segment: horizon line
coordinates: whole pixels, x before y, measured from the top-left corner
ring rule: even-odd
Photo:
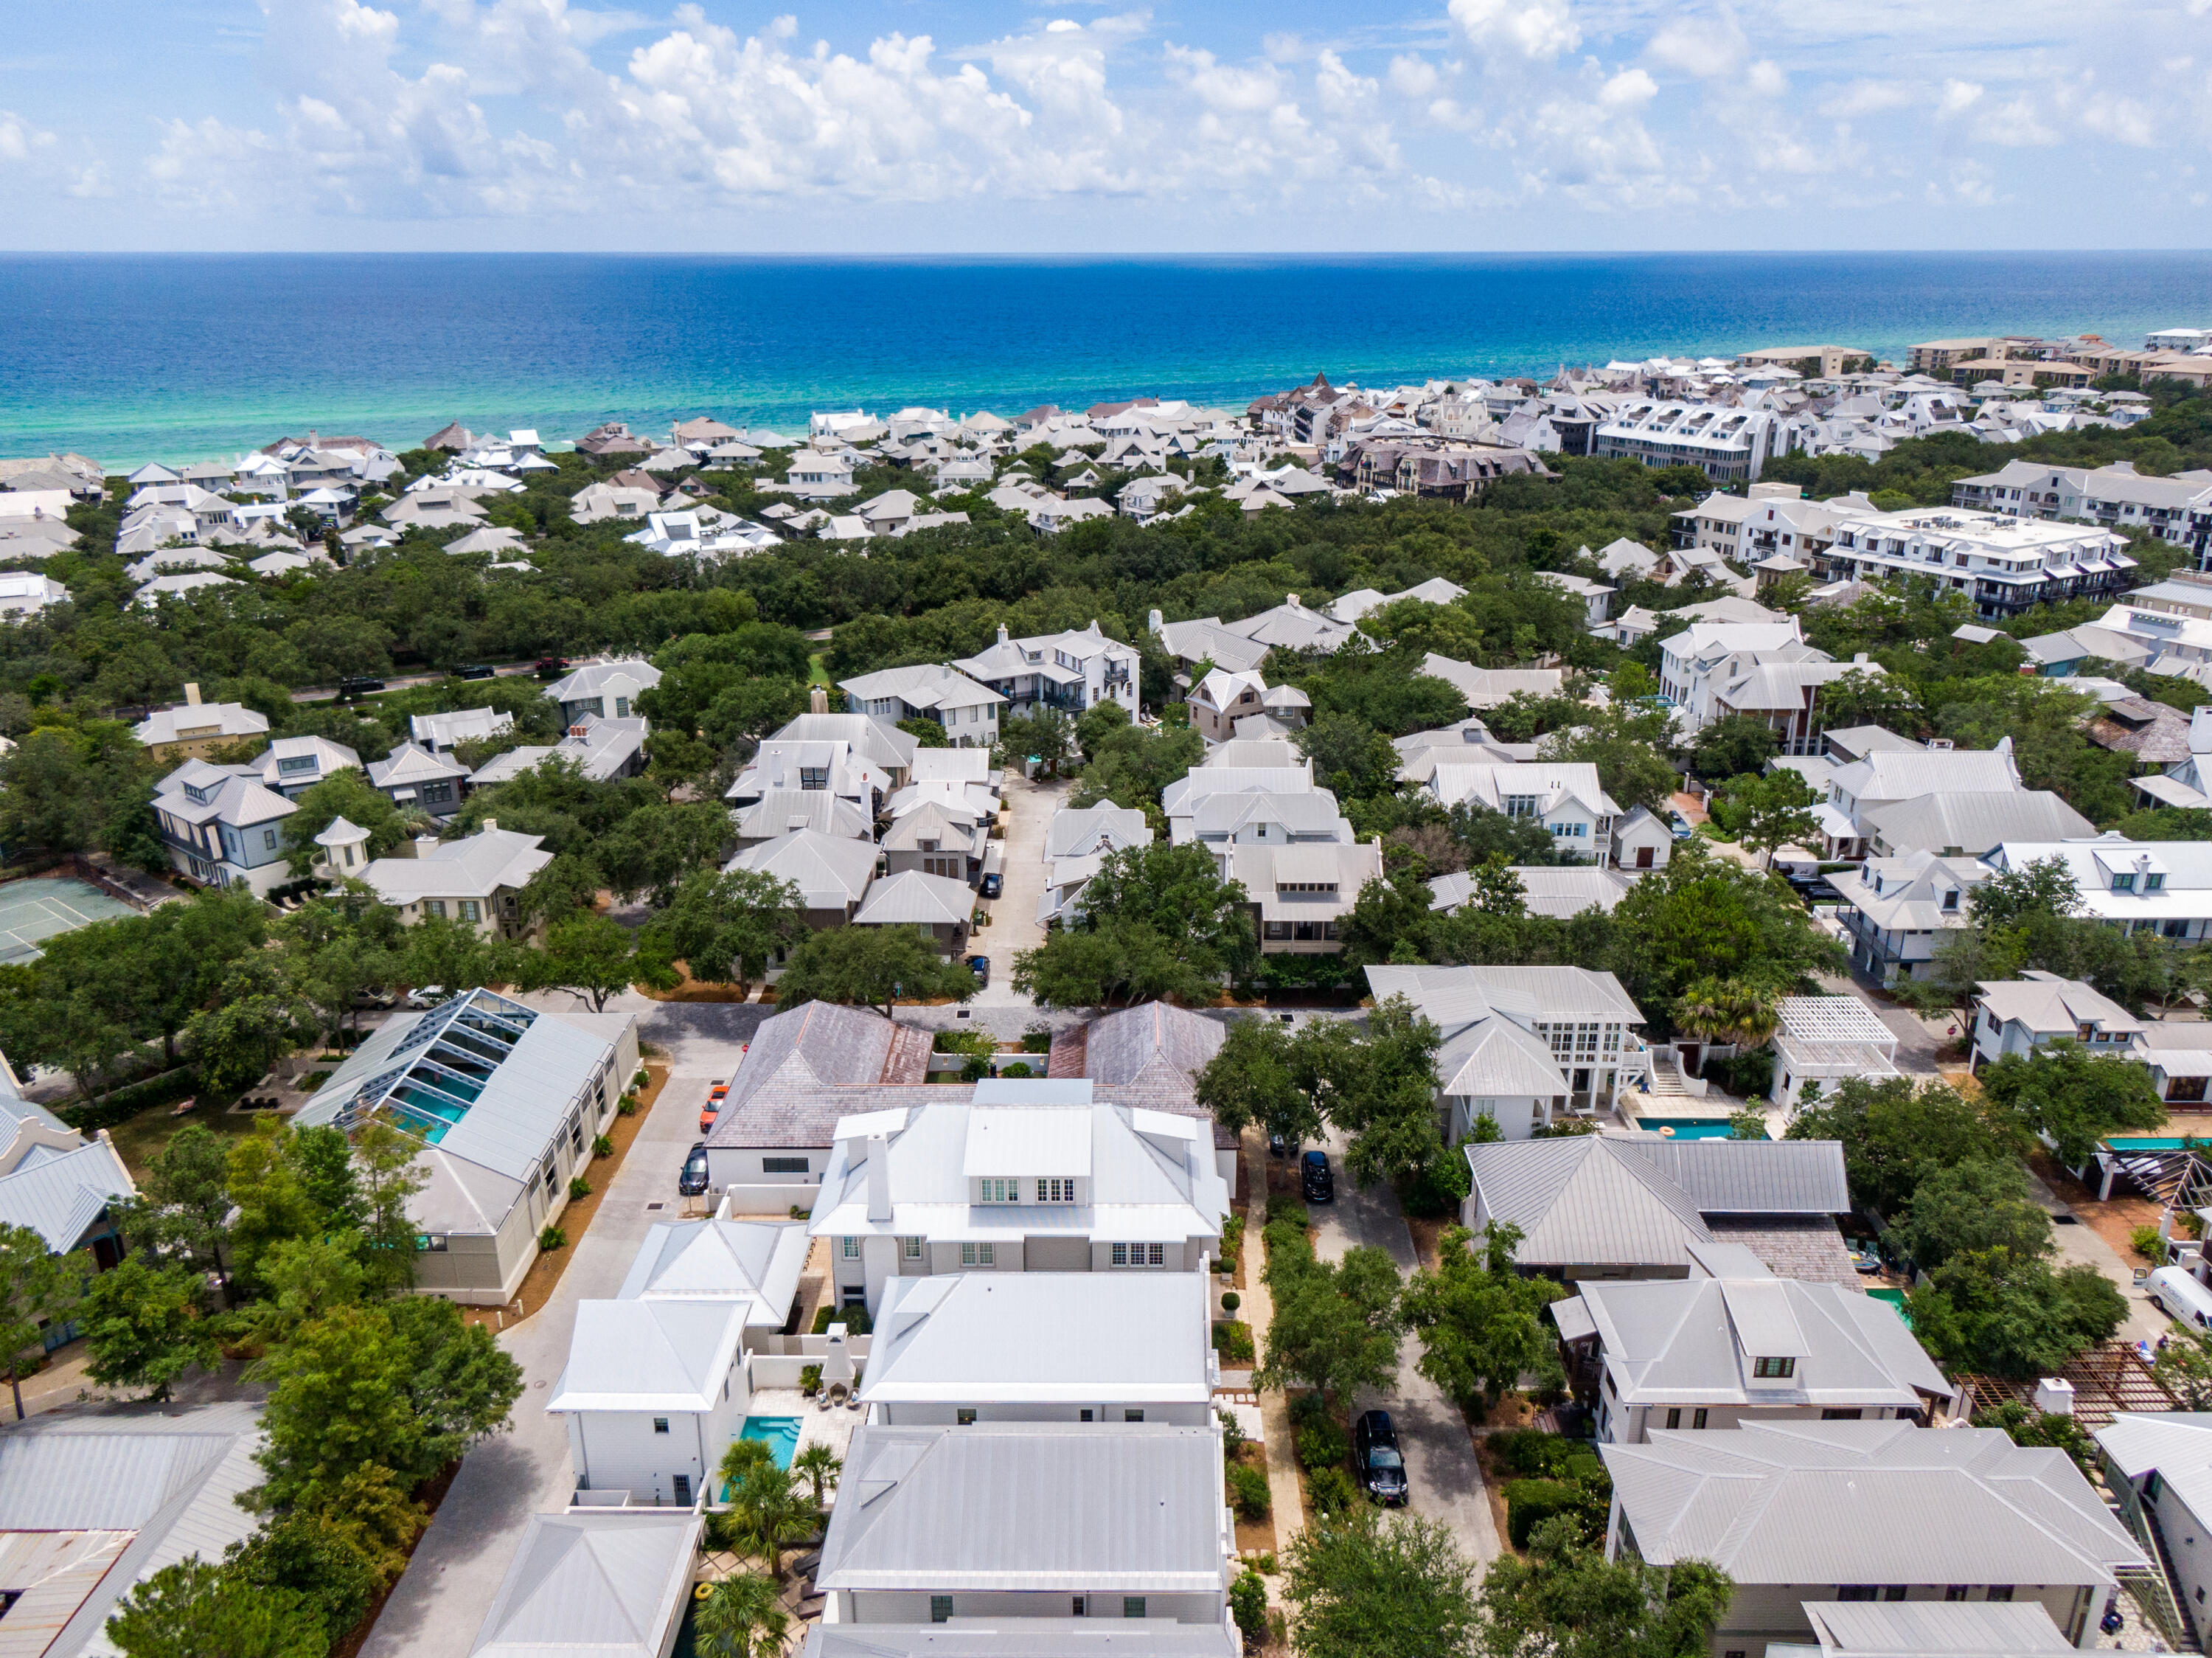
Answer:
[[[987,250],[842,252],[826,250],[787,252],[560,248],[176,248],[173,247],[0,249],[0,259],[131,258],[572,258],[775,263],[788,261],[884,262],[975,260],[1014,263],[1074,262],[1121,264],[1202,260],[1348,262],[1600,259],[1783,259],[1801,260],[1911,257],[1974,259],[2170,256],[2212,259],[2212,247],[2170,246],[2091,247],[1981,247],[1805,248],[1728,247],[1565,248],[1320,251],[1303,250],[1190,250],[1016,252]]]

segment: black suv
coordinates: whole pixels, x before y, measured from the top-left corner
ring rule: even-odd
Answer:
[[[696,1143],[688,1155],[679,1177],[678,1192],[680,1196],[693,1197],[703,1195],[708,1192],[709,1174],[708,1161],[705,1142]]]
[[[386,690],[386,682],[381,679],[368,676],[349,676],[340,679],[337,690],[337,700],[345,700],[355,697],[379,692]]]
[[[454,669],[454,677],[465,680],[488,680],[496,677],[495,667],[488,664],[466,664]]]
[[[1325,1152],[1316,1149],[1305,1152],[1301,1161],[1301,1187],[1304,1198],[1310,1203],[1330,1203],[1334,1198],[1333,1174]]]
[[[1362,1414],[1352,1425],[1352,1456],[1361,1486],[1369,1496],[1384,1506],[1403,1506],[1408,1502],[1408,1486],[1404,1463],[1393,1423],[1388,1411],[1375,1410]]]

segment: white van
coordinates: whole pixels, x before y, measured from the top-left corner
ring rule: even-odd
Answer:
[[[2146,1285],[2152,1300],[2172,1318],[2199,1331],[2212,1331],[2212,1292],[2185,1269],[2169,1265],[2152,1271]]]

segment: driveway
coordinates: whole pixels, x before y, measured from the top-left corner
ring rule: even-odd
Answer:
[[[1856,977],[1821,975],[1818,980],[1822,989],[1829,993],[1854,996],[1872,1010],[1899,1039],[1894,1060],[1899,1072],[1926,1078],[1938,1074],[1936,1057],[1939,1048],[1951,1039],[1945,1032],[1956,1022],[1951,1016],[1927,1021],[1899,1003],[1875,996]]]
[[[538,1314],[507,1330],[499,1340],[523,1368],[526,1388],[512,1412],[513,1429],[471,1450],[364,1648],[364,1658],[466,1658],[532,1515],[564,1510],[574,1484],[564,1422],[544,1412],[544,1405],[565,1362],[578,1301],[614,1296],[649,1225],[676,1216],[675,1186],[710,1079],[731,1075],[741,1041],[767,1010],[735,1004],[662,1004],[632,995],[610,1006],[639,1003],[642,1039],[670,1054],[672,1073],[550,1301]],[[529,999],[547,1006],[574,1005],[574,999],[556,994]]]
[[[1500,1543],[1468,1429],[1462,1412],[1415,1368],[1421,1351],[1417,1337],[1408,1333],[1401,1344],[1396,1389],[1357,1399],[1358,1409],[1381,1407],[1389,1411],[1399,1433],[1411,1488],[1410,1511],[1447,1526],[1465,1554],[1480,1567],[1500,1555]],[[1338,1175],[1336,1202],[1310,1209],[1317,1228],[1316,1253],[1325,1260],[1339,1260],[1354,1246],[1375,1246],[1385,1249],[1405,1274],[1418,1265],[1413,1242],[1395,1193],[1387,1186],[1354,1192],[1344,1175],[1342,1137],[1333,1131],[1327,1146]]]
[[[1002,896],[984,903],[992,923],[981,934],[975,948],[991,958],[990,982],[973,1003],[979,1009],[1032,1006],[1030,999],[1016,992],[1012,984],[1015,954],[1042,947],[1045,931],[1036,922],[1037,905],[1045,891],[1047,873],[1042,856],[1047,821],[1067,796],[1069,785],[1065,781],[1036,783],[1010,768],[1003,779]]]

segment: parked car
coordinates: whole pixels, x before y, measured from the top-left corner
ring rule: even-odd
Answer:
[[[1352,1458],[1361,1487],[1371,1499],[1385,1506],[1405,1506],[1410,1496],[1404,1461],[1392,1421],[1387,1411],[1374,1410],[1363,1413],[1352,1425]]]
[[[548,680],[558,678],[568,671],[568,664],[567,659],[555,655],[540,658],[534,665],[534,671],[539,679]]]
[[[722,1103],[726,1100],[729,1085],[726,1080],[716,1080],[711,1084],[708,1098],[701,1111],[699,1120],[699,1131],[702,1134],[711,1132]]]
[[[1683,814],[1678,810],[1670,811],[1670,828],[1674,838],[1679,840],[1691,838],[1694,833],[1693,826]]]
[[[1271,1158],[1281,1159],[1290,1155],[1297,1149],[1282,1134],[1275,1133],[1269,1136],[1268,1149]]]
[[[1800,875],[1787,877],[1789,885],[1800,899],[1808,905],[1842,903],[1843,896],[1827,876],[1819,875]]]
[[[493,666],[486,664],[466,664],[454,670],[454,676],[464,680],[486,680],[496,678],[496,670]]]
[[[995,872],[983,875],[981,887],[981,894],[984,899],[995,899],[1001,896],[1003,888],[1002,875]]]
[[[382,692],[386,688],[384,680],[368,676],[347,676],[338,681],[337,694],[339,700]]]
[[[979,988],[988,987],[990,977],[990,960],[987,954],[976,954],[967,958],[966,964],[974,973]]]
[[[447,992],[442,985],[432,984],[416,987],[410,991],[404,998],[405,1005],[410,1009],[428,1009],[446,999]]]
[[[708,1160],[705,1143],[696,1143],[688,1155],[679,1176],[678,1191],[680,1196],[695,1197],[705,1194],[708,1188]]]
[[[1334,1198],[1333,1173],[1325,1152],[1315,1149],[1305,1152],[1301,1161],[1301,1188],[1304,1198],[1310,1203],[1330,1203]]]
[[[363,991],[356,993],[351,999],[353,1007],[362,1009],[388,1009],[396,1006],[398,1000],[398,993],[388,991]]]

